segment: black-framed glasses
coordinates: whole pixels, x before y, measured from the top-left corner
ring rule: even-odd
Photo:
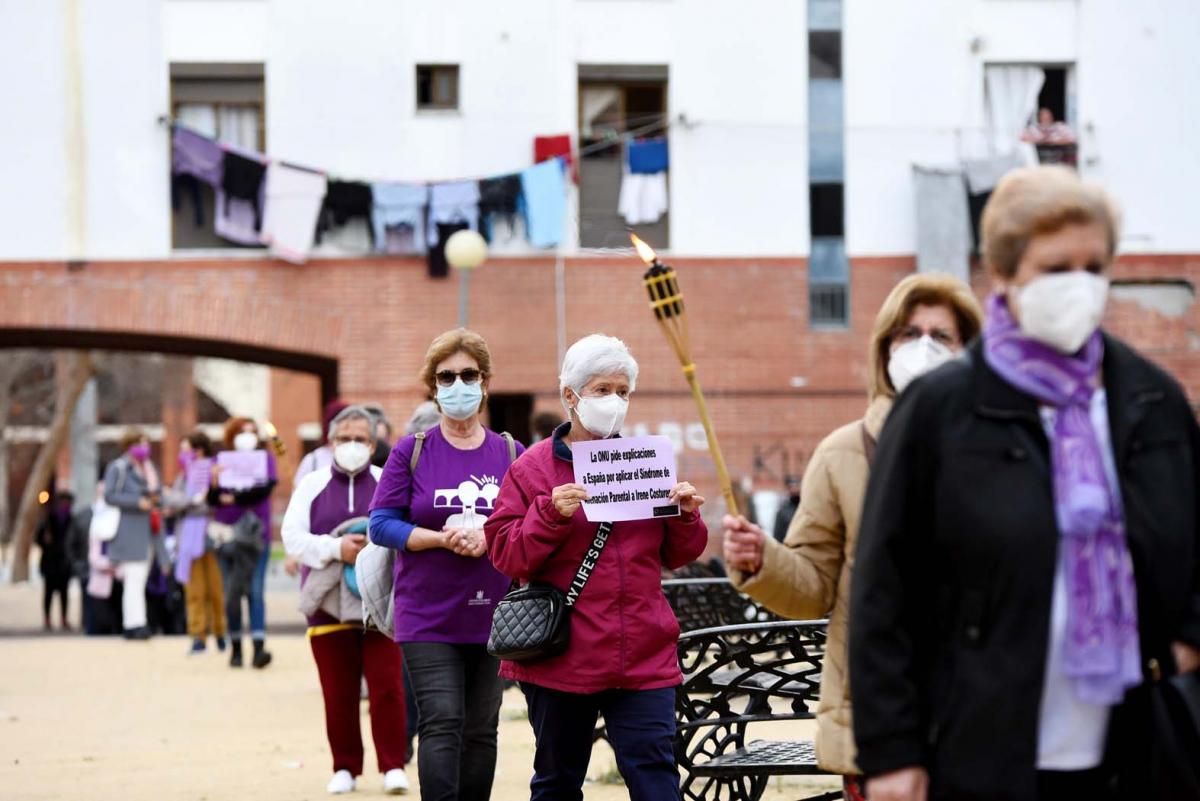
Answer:
[[[464,384],[472,385],[478,383],[482,377],[482,372],[476,368],[467,368],[460,371],[444,370],[438,371],[435,376],[438,385],[445,387],[451,387],[455,382],[460,377]]]

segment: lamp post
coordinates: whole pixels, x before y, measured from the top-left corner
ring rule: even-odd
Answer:
[[[469,280],[472,271],[482,265],[487,256],[487,244],[481,235],[473,230],[465,229],[456,232],[450,236],[445,245],[445,253],[448,264],[458,271],[460,277],[459,306],[459,326],[464,328],[468,326],[469,290]]]

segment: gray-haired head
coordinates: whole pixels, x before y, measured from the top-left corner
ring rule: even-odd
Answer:
[[[425,401],[416,407],[405,427],[406,435],[425,432],[437,426],[440,421],[440,413],[436,403],[432,401]]]
[[[577,394],[581,393],[585,385],[596,376],[622,374],[628,379],[631,393],[636,387],[639,367],[625,343],[617,338],[601,334],[593,334],[584,337],[573,344],[565,354],[560,375],[560,399],[569,413],[570,409],[562,393],[568,386]]]
[[[376,433],[375,428],[377,419],[364,405],[349,405],[337,414],[331,421],[327,435],[329,440],[333,439],[335,431],[342,423],[353,420],[364,420],[367,424],[372,444],[376,442]]]

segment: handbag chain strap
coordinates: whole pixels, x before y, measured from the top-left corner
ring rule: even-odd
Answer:
[[[566,602],[569,608],[574,605],[589,579],[607,542],[613,528],[613,522],[600,522],[595,536],[576,573],[566,594]]]

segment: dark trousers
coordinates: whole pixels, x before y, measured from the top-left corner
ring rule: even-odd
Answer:
[[[497,733],[502,690],[498,660],[487,654],[485,646],[423,642],[403,643],[403,651],[416,697],[419,715],[417,762],[422,801],[488,801],[491,792],[497,753]]]
[[[674,711],[676,692],[674,688],[641,691],[627,690],[609,690],[593,694],[572,694],[522,682],[536,741],[535,774],[531,784],[531,801],[581,801],[583,785],[591,753],[597,716],[602,713],[620,773],[626,783],[631,801],[670,801],[680,799],[679,775],[673,748],[676,726]]]
[[[1116,797],[1112,787],[1110,771],[1099,769],[1075,771],[1038,771],[1037,777],[1038,801],[1113,801]]]
[[[67,610],[68,596],[68,588],[70,580],[70,574],[62,574],[53,573],[43,576],[44,582],[43,603],[44,619],[48,624],[50,620],[53,599],[56,594],[59,596],[61,620],[64,625],[68,622]]]
[[[360,629],[347,629],[310,637],[310,643],[320,678],[325,709],[327,737],[332,751],[334,772],[345,769],[356,777],[363,773],[364,753],[360,721],[360,677],[365,676],[367,682],[372,735],[380,772],[403,767],[405,755],[405,707],[400,652],[389,638],[377,632],[365,632]]]

